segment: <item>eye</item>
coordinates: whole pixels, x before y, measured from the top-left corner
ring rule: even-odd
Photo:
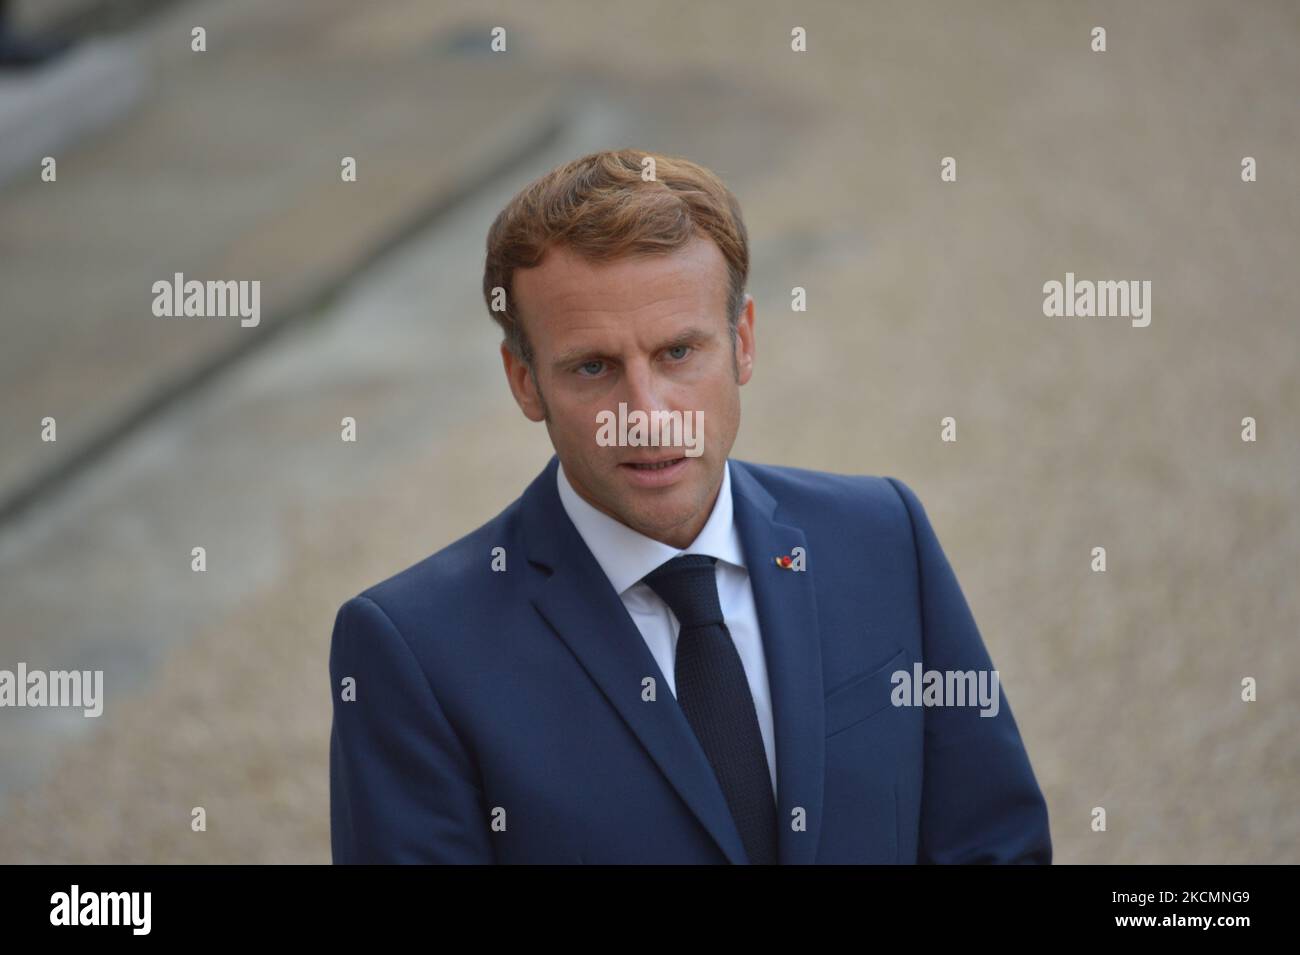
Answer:
[[[603,366],[603,360],[592,360],[584,363],[578,367],[579,374],[583,376],[593,376],[598,374]]]
[[[691,346],[687,345],[678,345],[668,350],[667,354],[672,358],[677,361],[683,360],[691,351]]]

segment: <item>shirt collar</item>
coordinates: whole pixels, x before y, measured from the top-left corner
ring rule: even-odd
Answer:
[[[641,534],[595,508],[575,491],[566,476],[562,464],[557,467],[558,492],[565,511],[617,593],[621,595],[666,561],[682,554],[703,554],[742,568],[746,566],[738,533],[734,523],[729,460],[724,467],[723,481],[709,519],[695,539],[686,549],[680,550]]]

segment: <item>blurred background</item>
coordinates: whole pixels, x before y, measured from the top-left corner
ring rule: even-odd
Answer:
[[[480,286],[486,228],[517,189],[557,164],[598,149],[626,146],[686,156],[717,171],[741,200],[750,234],[758,352],[735,458],[904,479],[922,499],[981,628],[1048,802],[1058,863],[1300,862],[1300,501],[1298,5],[1291,2],[656,2],[347,2],[335,0],[8,0],[0,12],[0,668],[104,670],[106,700],[98,720],[60,709],[0,709],[0,862],[328,862],[329,631],[343,600],[477,527],[516,498],[552,453],[544,429],[526,422],[508,394]],[[151,284],[184,276],[262,281],[261,324],[153,317]],[[1042,284],[1077,278],[1152,281],[1151,320],[1045,318]],[[939,181],[942,157],[958,160],[958,182]],[[1090,571],[1092,547],[1107,547],[1108,572]],[[957,418],[958,441],[940,442],[940,419]],[[357,443],[339,441],[343,416],[357,419]],[[1258,182],[1241,182],[1242,157],[1257,158]],[[807,288],[808,311],[790,310],[792,287]],[[1242,678],[1258,680],[1258,702],[1241,702]],[[1090,50],[1092,27],[1107,28],[1107,52]],[[807,53],[790,51],[793,27],[807,29]],[[1258,420],[1258,442],[1240,440],[1244,416]],[[191,571],[192,547],[207,549],[207,572]],[[506,28],[506,52],[490,51],[492,27]],[[1107,809],[1107,832],[1091,831],[1093,807]],[[190,831],[194,806],[206,808],[207,831]],[[57,442],[40,440],[44,417],[57,419]],[[357,182],[340,180],[345,156],[357,159]],[[41,181],[43,157],[57,159],[57,181]]]

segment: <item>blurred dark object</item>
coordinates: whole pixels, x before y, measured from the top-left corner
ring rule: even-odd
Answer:
[[[18,70],[35,68],[55,58],[69,49],[72,44],[70,40],[55,36],[21,36],[14,33],[10,24],[10,14],[8,0],[0,0],[0,70]]]

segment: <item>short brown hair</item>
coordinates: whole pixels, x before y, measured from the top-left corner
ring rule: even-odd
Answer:
[[[512,280],[515,269],[536,267],[550,247],[562,244],[589,261],[608,261],[627,256],[673,253],[699,235],[713,240],[726,260],[729,274],[728,320],[733,339],[744,298],[749,265],[748,240],[738,201],[714,173],[686,159],[630,149],[596,152],[557,167],[522,189],[499,214],[488,232],[483,289],[491,317],[503,328],[505,342],[514,354],[531,367],[533,353],[514,304]],[[642,162],[648,156],[655,160],[655,180],[642,180]],[[505,289],[505,311],[492,311],[493,289]]]

